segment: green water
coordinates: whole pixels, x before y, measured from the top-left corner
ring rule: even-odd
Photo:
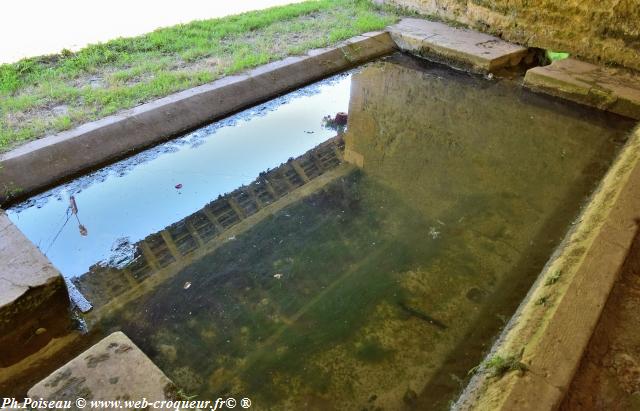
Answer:
[[[121,329],[185,392],[206,400],[229,396],[251,398],[254,409],[365,410],[444,409],[463,387],[469,369],[479,363],[606,171],[633,123],[629,120],[586,109],[524,91],[517,83],[472,76],[399,55],[366,65],[351,76],[348,128],[338,149],[345,160],[297,189],[290,187],[284,195],[201,246],[183,239],[195,234],[196,220],[191,220],[183,236],[175,226],[167,232],[177,243],[158,246],[157,236],[145,242],[159,255],[170,251],[184,256],[150,272],[132,266],[112,269],[103,284],[78,281],[80,290],[103,292],[103,301],[86,317],[94,339]],[[126,271],[132,288],[106,299],[117,275]]]

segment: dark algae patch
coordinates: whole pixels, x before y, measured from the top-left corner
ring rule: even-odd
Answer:
[[[443,330],[448,329],[446,325],[440,321],[432,317],[425,313],[410,307],[407,303],[403,301],[399,301],[398,304],[401,309],[408,314],[421,320],[433,325],[438,328]]]
[[[250,134],[271,133],[267,145],[253,145],[239,137],[229,138],[229,143],[207,153],[205,167],[197,166],[197,156],[175,161],[184,151],[176,145],[129,168],[120,180],[98,179],[66,187],[78,197],[83,220],[99,210],[83,193],[129,180],[117,203],[105,196],[95,203],[128,212],[141,206],[126,195],[131,189],[165,184],[167,194],[143,204],[146,216],[171,209],[179,216],[154,228],[144,217],[112,223],[130,231],[143,225],[148,232],[130,241],[117,241],[113,252],[130,258],[94,258],[87,273],[74,275],[73,282],[95,306],[85,317],[93,336],[122,329],[172,380],[181,391],[198,398],[249,397],[255,409],[314,410],[445,409],[469,377],[468,370],[481,362],[492,342],[520,302],[615,156],[633,122],[530,93],[515,83],[459,73],[433,64],[398,55],[367,65],[331,84],[325,90],[349,90],[347,129],[320,128],[324,117],[348,109],[323,96],[323,110],[302,126],[293,121],[304,111],[276,117],[297,105],[293,98],[277,110],[254,110],[245,116],[262,124]],[[214,167],[226,161],[223,156],[210,159],[216,153],[238,153],[238,161],[250,176],[215,191],[230,173]],[[21,207],[13,216],[25,225],[48,207],[46,198]],[[523,371],[516,357],[493,359],[496,373]],[[202,150],[225,135],[221,132],[187,142]],[[156,181],[164,164],[172,164],[179,181]],[[250,167],[268,154],[275,160],[258,171]],[[310,136],[318,139],[297,152],[290,147]],[[91,236],[101,234],[95,223],[84,222]],[[77,233],[67,241],[79,247],[82,240]],[[212,193],[198,204],[194,199],[207,191]],[[229,123],[229,129],[240,129],[245,122]],[[201,181],[197,194],[188,190]],[[145,166],[154,172],[138,173]]]

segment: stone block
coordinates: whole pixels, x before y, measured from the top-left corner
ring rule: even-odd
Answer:
[[[0,353],[0,369],[13,365],[46,345],[51,339],[67,333],[70,325],[70,317],[69,312],[70,302],[63,277],[34,244],[30,242],[9,219],[4,211],[0,210]],[[0,385],[3,379],[0,371]]]
[[[102,340],[54,372],[29,390],[28,395],[32,400],[63,401],[72,401],[72,409],[77,409],[75,401],[79,398],[89,401],[94,400],[117,401],[117,400],[138,401],[145,399],[150,402],[178,400],[178,391],[169,378],[122,332],[115,332]],[[121,409],[134,409],[137,407],[126,407],[123,402]],[[90,402],[84,410],[91,410]]]
[[[629,117],[640,120],[640,76],[630,71],[600,66],[575,59],[569,58],[556,61],[549,65],[530,69],[526,73],[524,83],[526,87],[547,93],[579,103],[595,107]]]
[[[528,49],[524,47],[504,41],[499,38],[468,29],[455,28],[442,23],[412,18],[407,18],[392,26],[388,29],[393,39],[400,49],[424,57],[433,59],[454,65],[465,66],[473,71],[480,72],[491,72],[506,67],[518,65],[528,54]]]

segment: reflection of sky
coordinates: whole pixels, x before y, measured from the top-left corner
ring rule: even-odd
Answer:
[[[85,273],[94,263],[108,259],[112,247],[118,239],[125,237],[133,243],[193,213],[218,196],[231,191],[254,180],[260,172],[276,167],[291,157],[296,157],[335,135],[334,131],[322,128],[322,116],[348,110],[350,75],[342,75],[290,94],[275,101],[240,113],[220,123],[211,125],[87,176],[56,188],[8,210],[9,217],[49,258],[66,277],[73,277]],[[79,232],[78,223],[73,215],[64,226],[68,213],[70,195],[75,195],[80,222],[88,229],[88,236],[82,237]],[[183,185],[181,189],[174,188],[178,183]]]

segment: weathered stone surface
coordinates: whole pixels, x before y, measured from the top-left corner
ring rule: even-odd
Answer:
[[[502,67],[516,65],[527,55],[528,50],[524,47],[506,42],[498,38],[468,29],[454,28],[442,23],[412,18],[408,18],[389,28],[392,38],[401,49],[419,55],[449,62],[453,64],[460,63],[470,67],[476,71],[493,71]]]
[[[63,277],[46,258],[20,231],[8,218],[4,211],[0,210],[0,353],[0,370],[19,361],[48,343],[53,338],[66,332],[69,324],[69,301]],[[2,375],[0,371],[0,383],[2,383]]]
[[[618,69],[604,67],[570,58],[556,61],[547,66],[533,68],[527,71],[524,84],[528,87],[577,102],[613,112],[636,119],[640,119],[640,76],[630,72]]]
[[[640,8],[637,0],[538,0],[534,1],[524,0],[382,0],[385,2],[418,11],[425,15],[431,15],[465,24],[484,32],[497,35],[506,40],[528,46],[567,52],[593,62],[611,62],[631,68],[640,70],[640,27],[637,23],[640,18]]]
[[[31,388],[28,393],[31,399],[60,400],[70,400],[74,406],[77,398],[88,400],[143,400],[152,401],[177,400],[177,390],[175,386],[149,358],[122,332],[115,332],[102,340]],[[135,409],[123,405],[122,409]],[[87,406],[86,410],[93,408]]]

